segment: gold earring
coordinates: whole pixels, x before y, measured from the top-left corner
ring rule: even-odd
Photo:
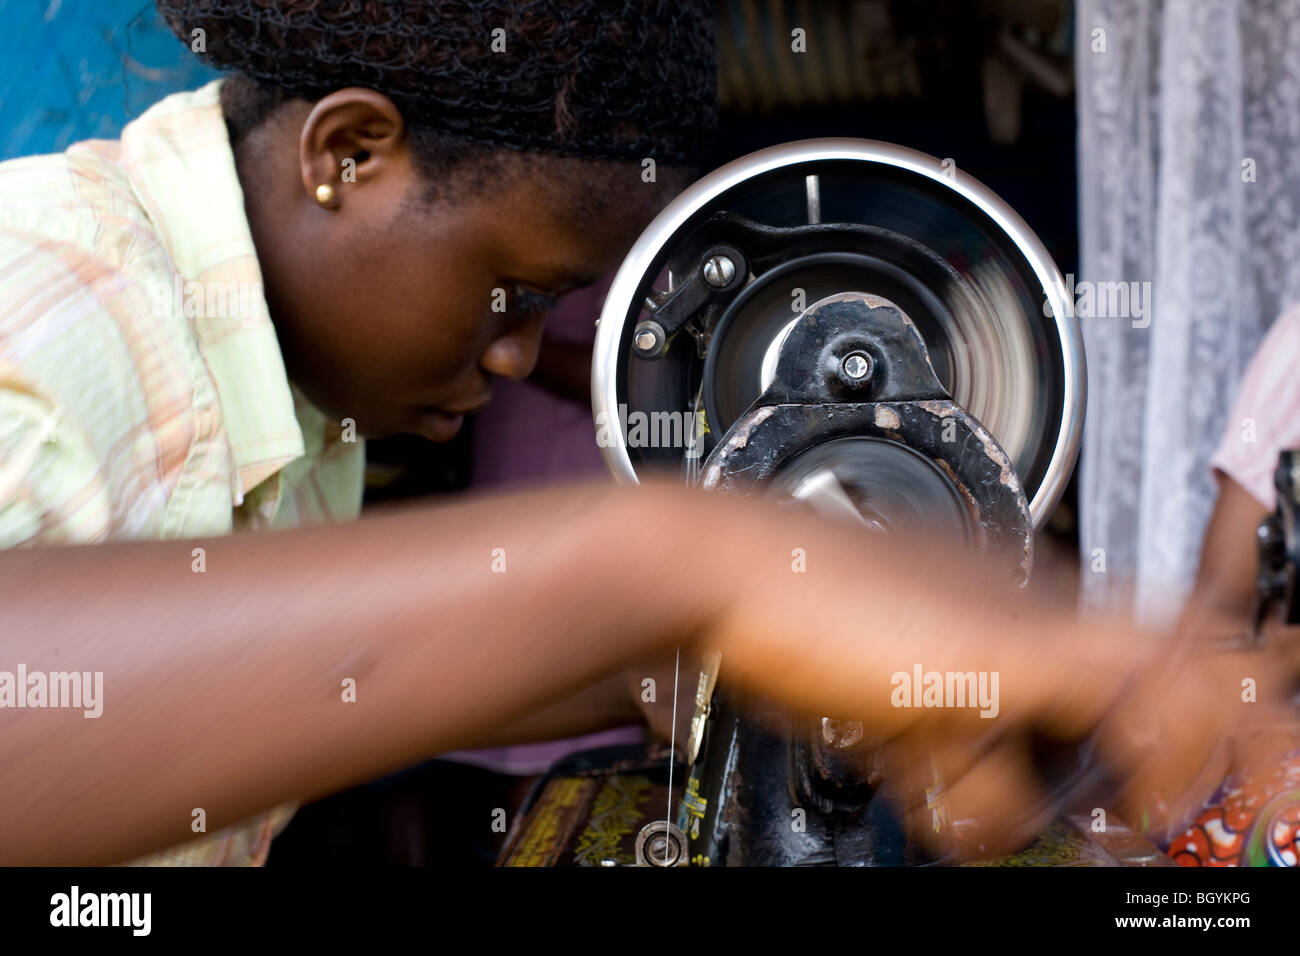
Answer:
[[[315,195],[316,201],[323,207],[328,207],[332,205],[335,199],[335,191],[332,185],[326,184],[322,184],[316,187]]]

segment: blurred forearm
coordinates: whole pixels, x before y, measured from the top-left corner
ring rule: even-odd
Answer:
[[[537,711],[483,734],[478,747],[499,747],[521,745],[581,736],[617,727],[643,723],[643,718],[628,688],[627,676],[620,672],[560,701],[546,705]]]
[[[673,507],[652,504],[659,492],[586,487],[385,515],[346,526],[218,539],[0,552],[0,670],[104,672],[103,716],[92,720],[69,708],[1,710],[0,863],[108,863],[190,839],[191,810],[205,808],[210,833],[283,801],[320,796],[442,751],[493,743],[493,732],[642,658],[650,658],[696,627],[697,606],[674,581],[679,599],[650,613],[646,599],[675,578]],[[192,548],[205,548],[206,571],[192,571]],[[634,536],[638,548],[627,550],[609,528]],[[355,680],[355,704],[342,700],[346,679]]]

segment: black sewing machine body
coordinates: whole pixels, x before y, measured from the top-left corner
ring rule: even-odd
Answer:
[[[863,527],[864,540],[919,529],[944,536],[1002,566],[1012,586],[1025,584],[1032,569],[1033,535],[1062,492],[1077,455],[1084,399],[1082,341],[1061,276],[1030,229],[988,189],[932,157],[868,140],[813,140],[764,150],[715,171],[672,202],[634,245],[612,285],[598,328],[591,387],[597,428],[627,419],[628,413],[684,415],[693,425],[681,447],[643,447],[619,429],[603,451],[616,479],[635,482],[641,470],[675,468],[683,480],[717,493],[771,496]],[[636,860],[649,865],[900,865],[936,863],[921,833],[909,833],[889,795],[890,774],[877,741],[852,715],[809,715],[743,694],[717,658],[680,684],[695,695],[691,734],[667,758],[679,775],[662,782],[672,819],[652,807],[637,833]],[[1056,791],[1086,777],[1087,750],[1059,741],[1044,749]],[[928,828],[948,826],[938,780],[913,782],[937,794]],[[557,861],[536,846],[522,852],[513,858]],[[550,827],[564,829],[573,813],[557,810]],[[602,796],[600,818],[622,796]]]

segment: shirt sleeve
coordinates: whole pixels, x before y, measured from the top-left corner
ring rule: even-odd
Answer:
[[[1275,322],[1248,366],[1220,443],[1210,462],[1211,468],[1231,478],[1270,511],[1276,506],[1276,491],[1272,482],[1279,455],[1283,450],[1300,448],[1300,303],[1286,310]]]
[[[20,379],[0,361],[0,549],[33,544],[90,543],[101,540],[110,524],[111,505],[102,466],[82,435],[76,421],[64,417],[61,408]]]

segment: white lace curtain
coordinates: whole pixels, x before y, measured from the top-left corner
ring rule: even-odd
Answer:
[[[1134,600],[1140,614],[1157,618],[1181,601],[1196,571],[1201,537],[1213,504],[1214,484],[1206,465],[1223,432],[1241,374],[1268,326],[1288,303],[1300,300],[1300,0],[1079,0],[1076,12],[1081,248],[1080,281],[1151,283],[1151,312],[1142,318],[1083,317],[1090,387],[1080,487],[1080,512],[1085,598],[1093,602]]]

